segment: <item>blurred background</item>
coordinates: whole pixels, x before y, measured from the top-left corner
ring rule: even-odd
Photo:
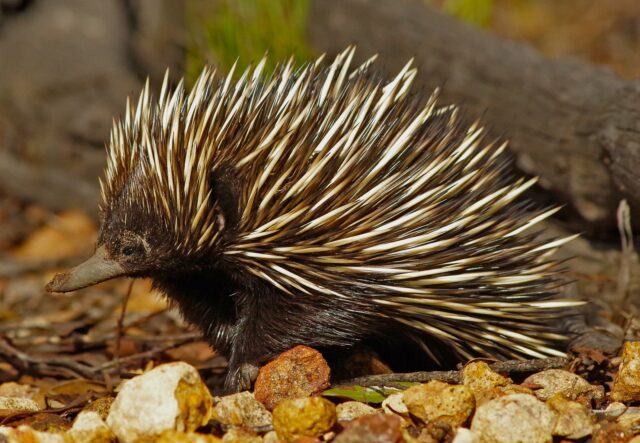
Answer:
[[[271,65],[291,56],[301,64],[325,52],[332,55],[355,43],[360,61],[378,52],[382,69],[392,73],[414,56],[419,70],[417,85],[426,92],[442,86],[442,102],[461,103],[468,118],[481,117],[493,134],[511,139],[515,165],[525,174],[541,175],[541,186],[530,196],[543,204],[565,204],[565,209],[549,229],[586,234],[563,253],[576,257],[570,264],[575,293],[595,299],[603,317],[616,318],[613,308],[627,311],[619,331],[634,333],[633,309],[626,304],[637,299],[636,256],[629,242],[621,252],[620,234],[638,226],[638,174],[628,161],[639,157],[638,127],[640,87],[640,2],[635,0],[241,0],[0,0],[0,379],[46,383],[47,378],[80,377],[102,385],[140,367],[164,359],[185,359],[216,378],[225,366],[144,281],[106,283],[73,297],[51,297],[42,288],[57,269],[74,263],[91,252],[96,235],[98,182],[105,160],[104,150],[113,118],[123,113],[126,96],[136,97],[147,76],[156,90],[168,67],[174,83],[184,76],[189,85],[206,63],[225,71],[237,60],[241,67],[268,54]],[[621,198],[628,198],[632,210],[627,218],[616,213]],[[122,299],[129,293],[126,315],[122,315]]]

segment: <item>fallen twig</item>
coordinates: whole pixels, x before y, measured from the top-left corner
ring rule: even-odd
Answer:
[[[95,379],[95,376],[90,366],[76,361],[70,358],[58,357],[37,357],[31,356],[15,348],[6,337],[0,337],[0,358],[10,364],[23,373],[33,375],[63,376],[64,377]]]
[[[350,380],[338,383],[338,386],[385,386],[396,385],[401,382],[407,382],[424,383],[435,380],[456,384],[462,382],[462,371],[456,370],[450,371],[426,371],[406,373],[382,374],[355,378]],[[494,371],[507,375],[538,372],[542,370],[564,368],[570,365],[571,359],[563,357],[555,357],[553,358],[526,360],[512,360],[493,363],[489,365]]]
[[[93,371],[98,372],[106,371],[112,369],[120,364],[128,363],[154,357],[168,350],[179,347],[185,344],[196,341],[200,338],[197,337],[190,337],[180,341],[155,348],[151,350],[135,354],[121,358],[118,363],[115,360],[107,362],[92,369]]]
[[[126,293],[124,298],[120,315],[117,322],[114,355],[114,360],[116,364],[116,367],[120,368],[120,361],[121,343],[122,337],[125,331],[124,324],[124,320],[127,308],[127,307],[135,280],[131,279]]]

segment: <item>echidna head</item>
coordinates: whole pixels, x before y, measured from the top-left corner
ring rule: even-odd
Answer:
[[[196,89],[198,95],[187,96],[181,83],[172,95],[167,92],[167,79],[157,102],[150,98],[148,83],[144,89],[135,109],[128,103],[125,118],[114,123],[108,148],[108,161],[105,178],[101,183],[102,193],[101,213],[102,223],[95,253],[90,259],[67,273],[56,276],[46,288],[51,291],[68,292],[121,276],[152,276],[169,271],[174,273],[202,267],[202,263],[212,263],[224,229],[224,217],[216,199],[211,177],[211,160],[219,144],[209,138],[214,132],[203,127],[200,115],[212,101],[209,90]]]

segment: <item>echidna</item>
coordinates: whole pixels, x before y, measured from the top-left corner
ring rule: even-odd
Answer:
[[[353,48],[348,48],[326,67],[320,59],[297,70],[290,60],[267,76],[263,75],[265,60],[247,69],[236,82],[232,70],[224,79],[205,68],[188,94],[181,82],[171,93],[166,77],[157,101],[152,98],[147,82],[134,109],[128,103],[124,119],[114,123],[108,148],[108,164],[102,185],[101,226],[95,256],[66,274],[56,276],[47,288],[55,292],[71,291],[119,276],[148,277],[178,305],[185,318],[199,326],[214,348],[229,358],[228,384],[232,388],[247,387],[255,366],[298,343],[324,349],[341,349],[364,343],[413,343],[423,354],[435,360],[452,353],[462,360],[478,356],[502,358],[560,355],[558,342],[564,338],[553,325],[577,302],[556,297],[562,280],[551,254],[570,238],[545,240],[529,229],[556,212],[557,208],[537,210],[519,197],[537,181],[512,178],[502,144],[485,142],[480,125],[464,126],[455,107],[437,107],[435,93],[425,101],[409,90],[416,73],[409,62],[389,83],[369,71],[370,61],[352,70]]]

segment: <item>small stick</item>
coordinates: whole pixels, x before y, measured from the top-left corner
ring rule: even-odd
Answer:
[[[120,315],[117,322],[116,337],[114,355],[114,360],[117,368],[120,370],[120,364],[121,342],[125,330],[124,325],[124,320],[128,303],[130,298],[135,279],[131,279],[129,284],[128,289],[124,298],[122,307]]]
[[[462,371],[454,370],[450,371],[427,371],[408,373],[401,373],[374,375],[352,379],[344,382],[340,382],[338,386],[385,386],[394,385],[400,382],[407,382],[424,383],[435,380],[456,384],[462,382]],[[565,368],[571,363],[571,359],[563,357],[555,357],[551,358],[527,360],[512,360],[493,363],[489,365],[493,371],[505,374],[533,373],[548,369],[554,369]]]
[[[150,358],[171,349],[177,348],[186,344],[197,341],[202,337],[187,337],[187,338],[173,343],[164,345],[153,349],[121,358],[118,362],[114,361],[107,362],[91,369],[95,372],[101,372],[113,368],[119,364],[128,363],[138,360]]]
[[[85,378],[89,380],[96,379],[91,367],[69,358],[61,357],[33,357],[15,348],[6,336],[0,336],[0,359],[10,364],[20,372],[35,375],[60,376],[74,378]]]

